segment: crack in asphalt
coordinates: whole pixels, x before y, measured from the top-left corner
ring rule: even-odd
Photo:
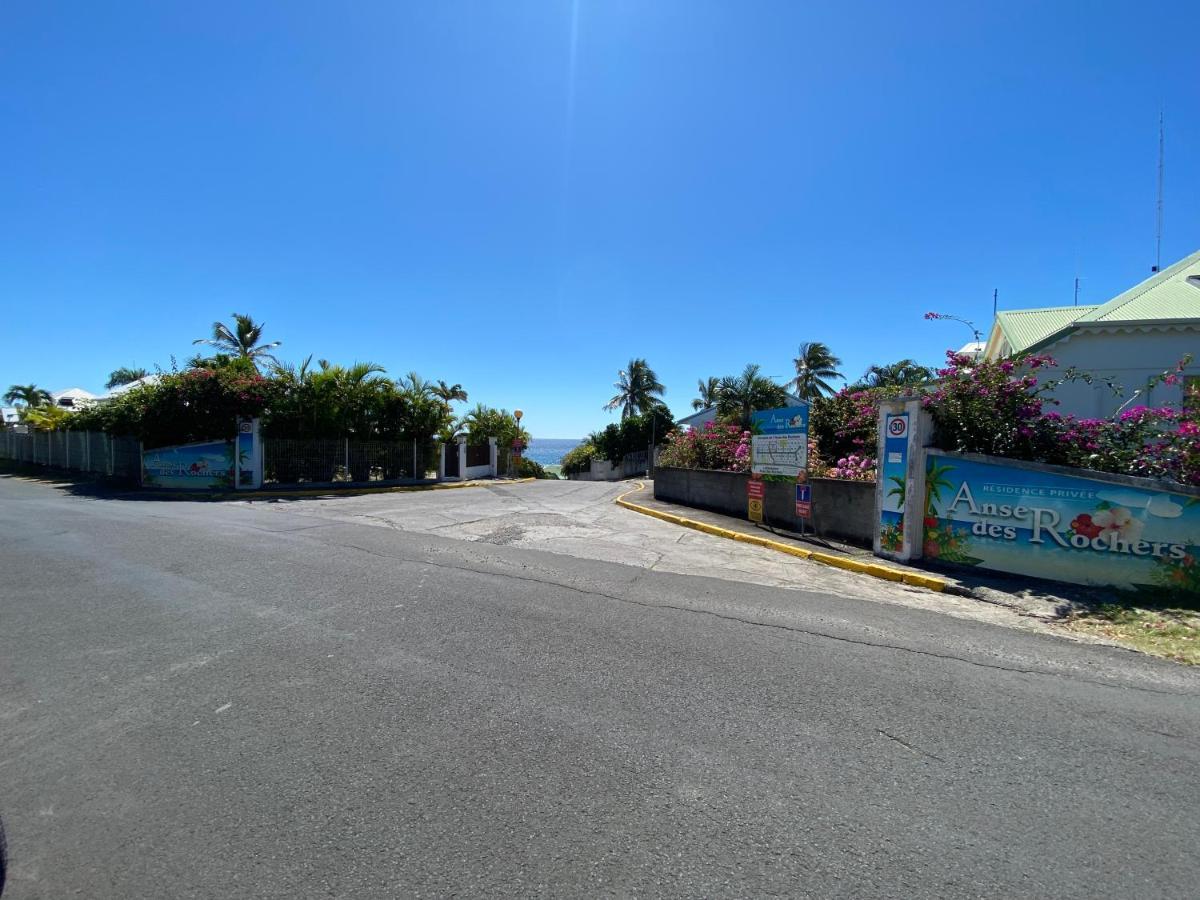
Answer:
[[[948,661],[953,661],[980,668],[1017,674],[1061,678],[1112,689],[1137,691],[1167,696],[1190,696],[1186,692],[1182,692],[1128,684],[1120,684],[1082,677],[1069,673],[1009,666],[979,661],[948,653],[940,653],[901,645],[870,641],[831,634],[825,632],[777,623],[773,623],[681,605],[643,601],[570,585],[561,582],[531,577],[509,572],[490,571],[458,565],[384,553],[354,544],[338,544],[339,547],[358,550],[372,555],[401,562],[481,575],[498,577],[558,588],[587,596],[593,596],[648,609],[669,610],[707,616],[748,626],[799,634],[870,648],[888,650]],[[631,587],[645,571],[644,567],[630,582]]]
[[[928,752],[882,729],[877,729],[878,734],[904,747],[915,754],[923,756],[941,763],[946,763],[945,759]]]

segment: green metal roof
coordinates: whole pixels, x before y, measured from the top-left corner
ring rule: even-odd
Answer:
[[[1081,317],[1099,308],[1095,306],[1070,306],[1030,309],[1001,311],[997,313],[997,321],[1013,355],[1019,353],[1070,325]]]
[[[1170,320],[1200,319],[1200,250],[1154,275],[1102,305],[1081,307],[1059,307],[999,312],[996,319],[1013,355],[1028,350],[1039,350],[1072,332],[1074,326]]]
[[[1200,318],[1200,252],[1199,250],[1114,298],[1078,320],[1083,322],[1122,322]]]

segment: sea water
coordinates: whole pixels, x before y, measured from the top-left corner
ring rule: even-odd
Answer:
[[[529,459],[540,464],[545,467],[560,465],[563,457],[566,453],[581,443],[579,439],[563,439],[533,438],[524,455]]]

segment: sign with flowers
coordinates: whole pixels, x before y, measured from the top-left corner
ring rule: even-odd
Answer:
[[[1193,591],[1200,590],[1200,573],[1195,566],[1200,544],[1200,497],[1050,471],[1042,467],[1020,466],[931,452],[926,465],[922,556],[931,559],[1077,583],[1133,588],[1163,586]]]

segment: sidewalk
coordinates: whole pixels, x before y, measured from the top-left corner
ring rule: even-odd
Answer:
[[[901,580],[886,572],[901,573],[904,582],[1013,609],[1023,614],[1049,620],[1057,620],[1076,607],[1096,602],[1095,590],[1033,579],[1021,579],[996,573],[981,573],[907,564],[876,557],[871,551],[830,539],[800,536],[768,525],[760,525],[746,520],[653,498],[653,482],[637,481],[634,489],[622,495],[617,502],[627,508],[640,508],[667,520],[680,519],[692,523],[685,526],[739,541],[743,535],[747,541],[784,552],[869,575],[894,581]]]

